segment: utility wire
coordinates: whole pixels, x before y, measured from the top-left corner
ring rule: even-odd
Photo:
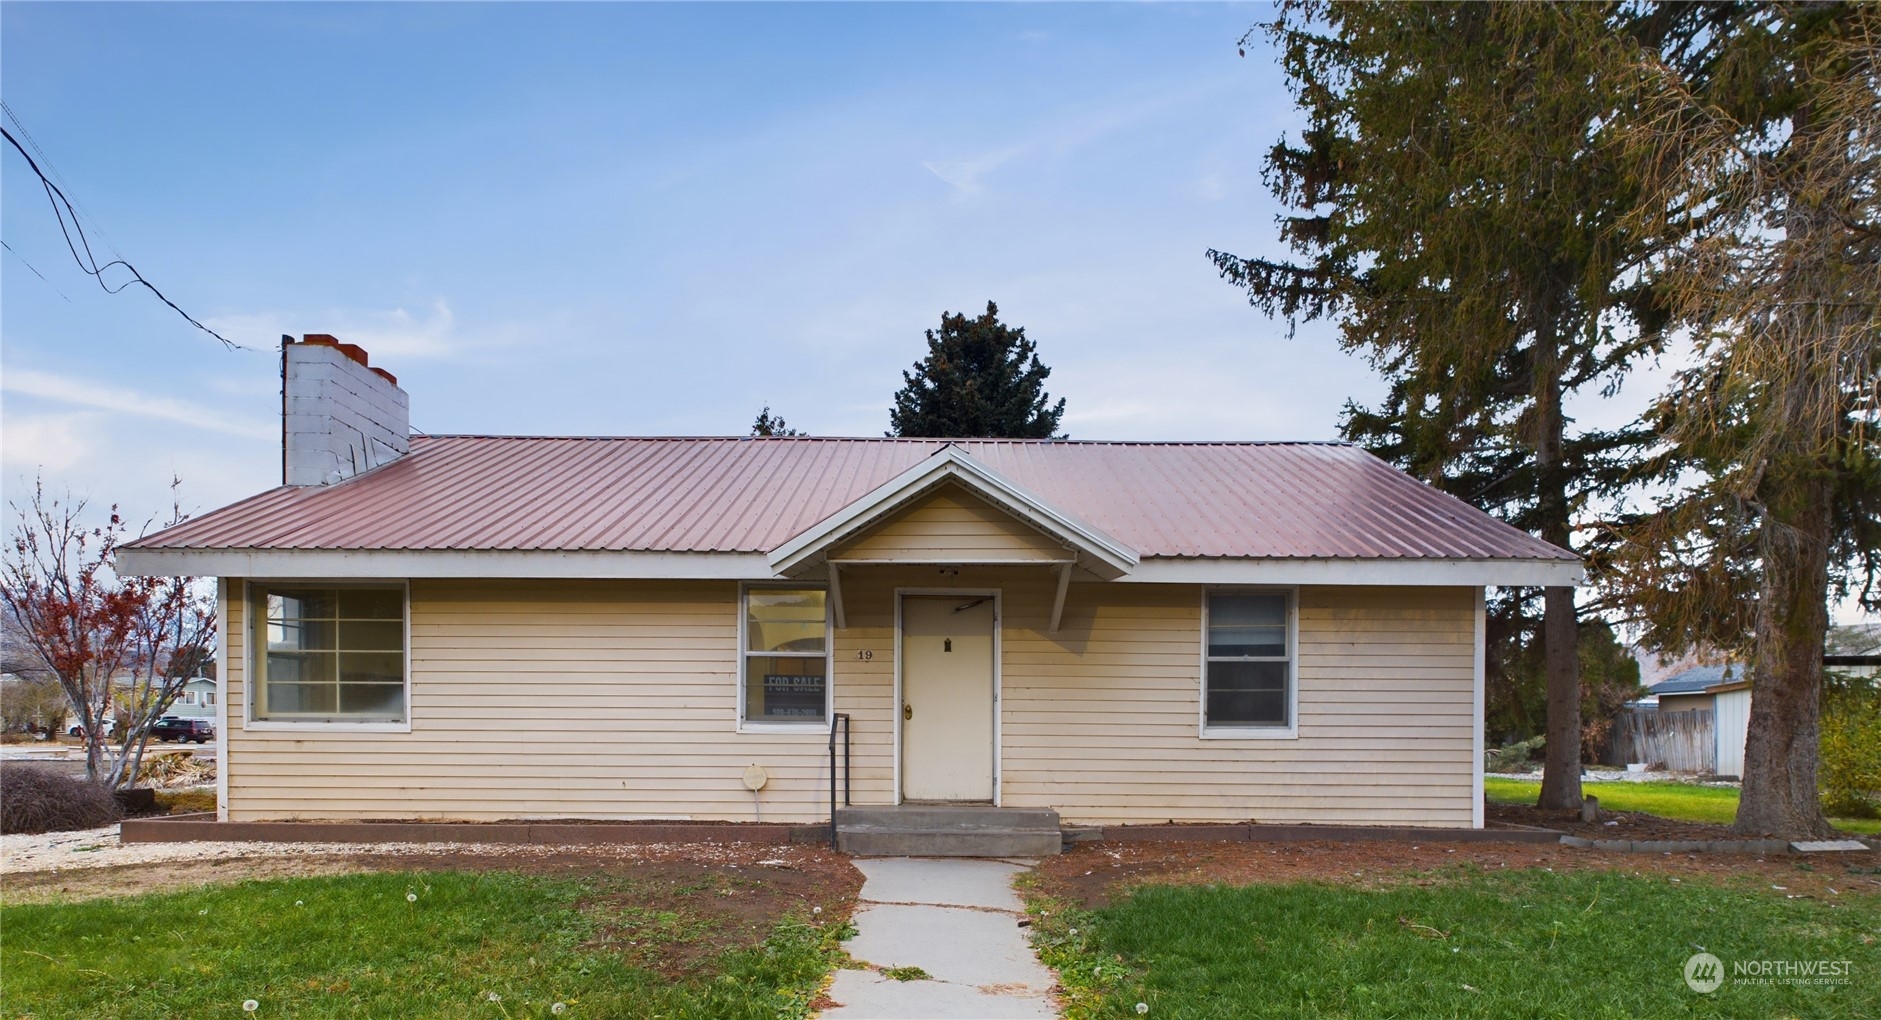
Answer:
[[[29,262],[6,242],[0,239],[0,247],[11,253],[24,265],[51,288],[69,303],[72,300],[54,285]]]
[[[0,126],[0,133],[26,161],[40,181],[53,208],[68,247],[81,269],[97,280],[101,288],[111,294],[119,293],[134,283],[141,285],[193,326],[220,341],[226,348],[252,351],[256,349],[234,343],[187,313],[149,281],[127,260],[120,258],[100,265],[92,251],[77,212],[69,198],[46,174],[11,132]],[[133,277],[114,289],[103,280],[103,273],[114,266],[123,266]],[[76,230],[79,243],[74,244],[71,233]],[[71,216],[71,229],[67,228],[66,217]],[[82,256],[79,250],[81,246],[85,249]]]
[[[33,150],[53,181],[70,193],[73,188],[12,107],[0,98],[0,111],[13,122],[15,128]],[[123,254],[117,248],[114,240],[104,228],[101,221],[80,198],[75,197],[71,200],[78,213],[92,222],[91,232],[104,241],[106,245],[117,258],[124,259]]]

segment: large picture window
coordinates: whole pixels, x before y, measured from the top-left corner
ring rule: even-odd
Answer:
[[[826,724],[827,717],[829,671],[829,635],[826,594],[824,590],[755,587],[745,590],[742,659],[743,675],[743,721],[752,724]]]
[[[407,720],[405,592],[402,587],[322,587],[298,585],[256,585],[251,604],[255,675],[252,716],[257,721],[402,723]]]
[[[1205,617],[1205,673],[1204,722],[1209,728],[1289,730],[1293,725],[1291,687],[1293,682],[1289,595],[1282,592],[1220,592],[1207,595]]]

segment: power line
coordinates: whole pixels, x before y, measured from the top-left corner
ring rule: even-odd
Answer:
[[[141,285],[193,326],[215,338],[229,349],[256,350],[231,341],[187,313],[147,279],[127,260],[120,258],[100,265],[92,251],[76,209],[61,189],[41,169],[33,157],[11,132],[0,126],[0,133],[26,161],[40,181],[53,208],[68,247],[81,269],[94,278],[107,293],[117,294],[134,283]],[[114,289],[103,280],[103,273],[114,266],[123,266],[133,278]],[[73,243],[72,230],[78,233],[78,244]],[[66,218],[69,213],[72,228],[67,229]],[[79,251],[81,245],[85,251],[82,257]]]
[[[8,244],[0,239],[0,247],[11,253],[24,265],[51,288],[69,303],[72,300],[54,285],[29,262]]]
[[[12,107],[0,98],[0,109],[13,123],[18,132],[32,149],[52,179],[69,193],[73,190],[70,184]],[[91,221],[91,229],[120,260],[124,258],[100,220],[81,199],[74,197],[72,201],[78,213]]]

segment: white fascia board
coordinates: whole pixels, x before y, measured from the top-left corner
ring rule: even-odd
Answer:
[[[1257,558],[1187,558],[1151,557],[1118,581],[1134,583],[1190,583],[1209,584],[1463,586],[1579,586],[1584,580],[1584,566],[1577,560],[1363,558],[1359,559]]]
[[[772,570],[782,576],[811,563],[828,548],[868,528],[944,481],[954,480],[1049,535],[1070,545],[1115,576],[1126,575],[1140,562],[1135,551],[1098,530],[1073,519],[1038,496],[996,472],[951,444],[774,549],[768,558]]]
[[[443,578],[698,579],[748,580],[773,576],[762,553],[713,553],[525,550],[309,550],[280,549],[118,549],[115,567],[120,574],[141,576],[291,577],[304,579]]]
[[[124,575],[167,576],[274,577],[353,579],[453,578],[753,580],[786,576],[762,553],[539,551],[210,549],[118,549],[115,568]],[[1190,583],[1232,585],[1577,586],[1585,573],[1579,562],[1560,560],[1294,559],[1151,558],[1111,581],[1134,583]],[[1051,561],[1035,561],[1024,565],[1055,566]]]

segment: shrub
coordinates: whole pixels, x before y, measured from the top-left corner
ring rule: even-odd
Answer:
[[[1545,743],[1545,734],[1504,746],[1488,752],[1486,766],[1487,771],[1503,773],[1529,771],[1533,753]]]
[[[1821,752],[1818,777],[1824,811],[1831,815],[1862,818],[1881,817],[1881,689],[1872,678],[1850,677],[1831,672],[1824,675],[1821,718]]]
[[[119,815],[117,804],[111,793],[100,786],[41,766],[10,765],[0,772],[0,833],[10,834],[76,830],[99,827],[117,819]]]

